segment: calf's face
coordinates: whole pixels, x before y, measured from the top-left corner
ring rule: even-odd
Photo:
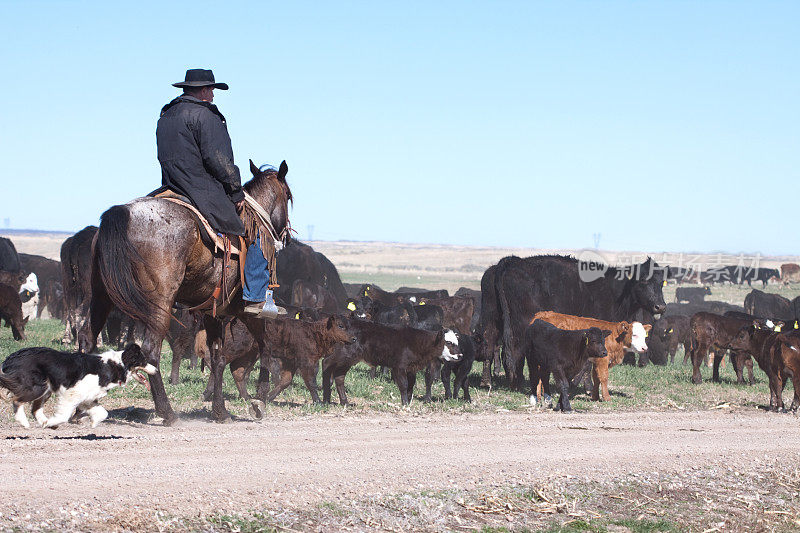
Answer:
[[[457,361],[462,357],[462,353],[460,349],[457,336],[455,332],[451,330],[445,330],[444,337],[444,344],[441,356],[440,357],[443,361],[448,362]]]
[[[608,354],[605,345],[605,339],[612,333],[608,330],[601,330],[598,328],[594,327],[589,329],[587,333],[584,334],[584,340],[583,341],[586,347],[587,356],[590,358],[598,358],[607,357]]]
[[[644,325],[639,322],[633,322],[631,332],[632,330],[631,339],[631,350],[642,354],[648,350],[646,339],[652,327],[651,325]]]
[[[330,316],[326,322],[326,331],[330,339],[334,342],[338,342],[350,344],[356,341],[356,336],[349,334],[346,326],[341,319],[335,316]]]

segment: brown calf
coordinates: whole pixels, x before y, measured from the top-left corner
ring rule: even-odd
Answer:
[[[289,318],[277,318],[263,321],[266,329],[267,349],[274,364],[268,369],[261,368],[261,372],[275,372],[278,376],[273,386],[266,395],[266,401],[273,401],[290,383],[298,369],[315,403],[320,402],[317,390],[316,376],[319,365],[319,360],[331,353],[337,343],[351,342],[352,340],[337,317],[332,316],[328,318],[311,322]],[[238,321],[233,325],[226,326],[226,340],[220,352],[225,362],[229,364],[241,397],[247,401],[251,399],[246,389],[247,379],[259,355],[258,346],[246,327]],[[204,395],[208,400],[213,393],[214,386],[211,378]]]
[[[475,309],[475,304],[473,298],[469,297],[458,297],[454,296],[445,298],[423,298],[420,303],[436,305],[442,308],[444,315],[442,325],[445,329],[452,329],[463,335],[471,335],[471,326]]]
[[[398,387],[403,405],[407,405],[411,400],[417,372],[424,369],[428,369],[439,360],[454,360],[458,358],[451,353],[443,331],[433,332],[407,327],[394,327],[350,318],[348,325],[348,332],[357,339],[355,343],[337,348],[334,353],[323,361],[323,398],[326,403],[330,403],[331,391],[331,378],[335,381],[341,405],[346,405],[348,401],[345,391],[344,382],[346,374],[350,368],[361,360],[373,366],[391,367],[393,379]],[[432,373],[427,371],[425,376],[426,380],[426,401],[430,399],[430,389],[432,381]]]
[[[564,314],[551,311],[543,311],[536,314],[531,322],[541,319],[563,330],[581,330],[593,327],[612,332],[605,339],[605,345],[608,357],[592,359],[592,400],[600,401],[600,390],[602,386],[602,400],[607,401],[611,399],[608,389],[608,381],[609,369],[621,363],[626,351],[638,351],[634,347],[634,325],[626,321],[618,322],[611,322],[597,319]],[[639,330],[636,341],[636,347],[642,351],[646,351],[646,344]],[[652,326],[642,325],[645,336]]]
[[[698,384],[702,382],[700,367],[702,360],[708,356],[710,351],[714,352],[713,363],[713,382],[720,382],[719,371],[720,363],[731,342],[743,328],[751,325],[752,321],[705,312],[699,312],[694,314],[690,320],[690,356],[693,368],[692,375],[692,382]],[[737,375],[737,382],[744,383],[743,374],[743,368],[747,366],[751,385],[754,381],[753,364],[749,353],[741,350],[734,350],[731,359]]]
[[[13,338],[18,341],[26,339],[24,329],[28,319],[27,317],[23,319],[22,310],[22,303],[17,289],[13,288],[12,286],[0,283],[0,321],[4,321],[6,325],[11,327]]]

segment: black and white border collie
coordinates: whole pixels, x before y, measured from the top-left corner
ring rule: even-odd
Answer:
[[[139,346],[133,343],[121,351],[111,351],[97,355],[60,352],[46,347],[25,348],[12,354],[0,366],[0,395],[11,401],[15,412],[15,419],[27,429],[30,425],[24,411],[24,404],[31,403],[34,417],[41,426],[54,428],[70,420],[78,408],[88,414],[94,428],[107,417],[108,413],[98,402],[114,387],[125,384],[133,378],[148,387],[147,379],[139,371],[152,375],[156,373],[156,368],[147,362]],[[46,418],[42,406],[54,392],[56,396],[56,405],[53,416]]]

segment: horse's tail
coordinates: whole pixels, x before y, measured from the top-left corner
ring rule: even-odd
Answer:
[[[94,248],[94,266],[99,272],[108,295],[114,304],[125,314],[143,323],[153,331],[163,331],[163,325],[156,320],[157,312],[138,278],[135,264],[143,265],[145,263],[138,251],[131,243],[128,237],[130,214],[128,208],[122,204],[112,207],[102,214]]]

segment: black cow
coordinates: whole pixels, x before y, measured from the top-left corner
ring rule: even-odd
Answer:
[[[472,299],[474,304],[474,310],[471,324],[470,325],[470,331],[477,331],[480,323],[481,307],[481,291],[471,289],[464,287],[460,287],[453,296],[460,297],[468,297]]]
[[[640,310],[645,314],[662,314],[666,307],[663,296],[664,271],[651,258],[632,269],[621,269],[610,267],[596,279],[586,282],[581,279],[577,259],[563,256],[535,256],[524,259],[510,255],[498,262],[495,280],[497,298],[493,301],[482,285],[482,312],[485,316],[492,307],[502,319],[495,327],[503,333],[503,362],[513,390],[522,390],[522,372],[525,360],[517,344],[536,312],[550,310],[562,313],[611,321],[634,321]],[[494,350],[493,345],[484,350]]]
[[[292,240],[277,254],[277,279],[280,286],[275,291],[275,296],[282,304],[291,304],[291,293],[295,280],[300,279],[314,283],[323,287],[332,293],[339,309],[344,309],[348,297],[337,270],[333,264],[322,253],[314,251],[312,247],[296,240]]]
[[[565,412],[572,411],[569,401],[569,384],[587,364],[590,358],[607,357],[605,338],[612,332],[594,327],[582,330],[562,330],[543,320],[537,319],[524,330],[520,348],[525,354],[528,364],[532,394],[537,394],[539,401],[543,400],[537,391],[540,382],[545,395],[551,395],[550,384],[550,373],[554,374],[555,380],[561,394],[556,408]]]
[[[290,305],[298,307],[319,309],[326,313],[334,314],[341,308],[332,292],[324,287],[308,280],[300,279],[296,279],[292,287]]]
[[[4,237],[0,237],[0,270],[8,272],[12,272],[16,273],[21,272],[22,269],[18,253],[13,243],[10,239]]]
[[[710,287],[705,286],[703,287],[682,287],[676,288],[675,297],[675,301],[679,303],[683,302],[692,303],[696,303],[703,302],[706,295],[712,295]]]
[[[718,301],[705,301],[691,304],[668,303],[665,311],[662,316],[685,316],[690,317],[696,313],[701,312],[708,312],[721,315],[731,311],[745,312],[743,307]]]
[[[39,255],[20,253],[19,258],[23,273],[35,273],[40,291],[39,300],[36,316],[40,317],[45,308],[53,318],[63,319],[63,292],[61,266],[59,262]]]
[[[673,364],[678,345],[683,345],[685,353],[684,360],[684,364],[688,360],[689,350],[690,329],[689,327],[690,319],[688,316],[675,315],[671,316],[663,316],[654,323],[651,335],[652,339],[659,339],[663,344],[665,354],[668,358],[670,363]],[[648,341],[649,351],[652,351],[653,345]]]
[[[92,241],[98,230],[97,226],[88,226],[66,239],[62,244],[60,253],[61,261],[62,281],[65,303],[65,332],[62,342],[70,343],[76,338],[76,334],[86,317],[91,294],[91,255]]]
[[[799,317],[796,315],[793,302],[777,294],[765,293],[757,289],[753,289],[745,298],[744,305],[745,312],[758,318],[788,321],[792,321]]]
[[[463,397],[465,402],[471,402],[471,398],[469,392],[469,381],[468,377],[475,359],[476,353],[476,344],[477,340],[471,335],[466,335],[456,332],[449,332],[456,335],[458,351],[461,355],[460,359],[456,361],[447,361],[442,364],[441,373],[441,378],[445,391],[445,399],[458,399],[459,389],[463,389]],[[452,395],[450,388],[450,379],[451,373],[454,373],[453,390]],[[448,340],[447,334],[444,340]]]

